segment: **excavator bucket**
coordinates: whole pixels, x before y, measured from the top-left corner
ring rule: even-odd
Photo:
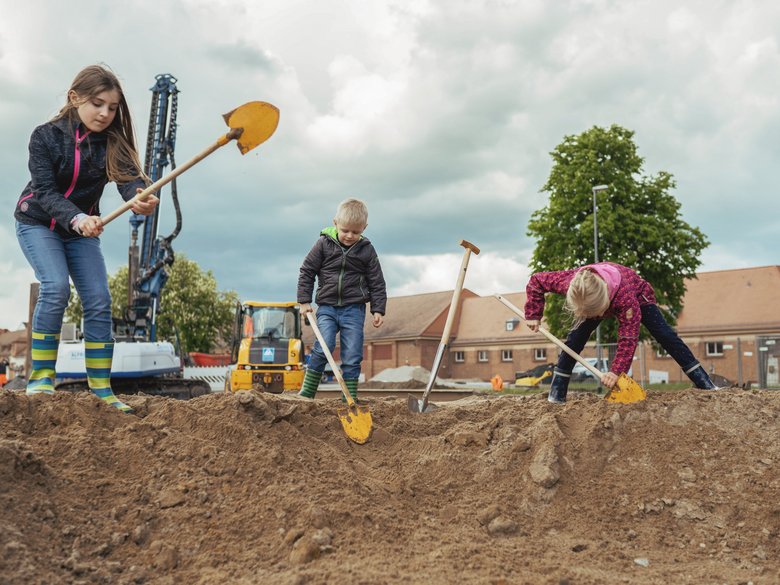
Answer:
[[[647,397],[645,390],[635,381],[624,373],[621,373],[616,384],[609,393],[605,396],[605,400],[615,403],[631,403],[645,400]]]
[[[358,444],[365,444],[369,439],[373,430],[371,413],[367,408],[359,406],[353,402],[348,408],[338,409],[337,413],[345,433],[352,441]]]
[[[242,154],[245,154],[272,136],[278,125],[280,115],[278,108],[269,103],[258,101],[253,101],[244,104],[222,116],[227,124],[232,130],[238,131],[237,145]]]

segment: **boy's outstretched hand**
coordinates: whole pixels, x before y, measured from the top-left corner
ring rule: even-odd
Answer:
[[[383,315],[379,313],[373,313],[373,326],[376,328],[380,327],[383,323]]]

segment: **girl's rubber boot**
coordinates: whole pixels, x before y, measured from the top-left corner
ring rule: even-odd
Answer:
[[[564,404],[566,401],[566,397],[571,374],[569,374],[559,371],[556,367],[553,377],[548,395],[548,402],[556,404]]]
[[[714,384],[705,369],[699,364],[691,370],[687,371],[686,374],[697,389],[710,390],[718,390],[720,388]]]
[[[307,369],[305,375],[302,385],[302,388],[298,395],[310,399],[314,399],[321,381],[323,373]]]
[[[359,403],[357,396],[358,382],[360,382],[356,379],[345,379],[344,381],[348,391],[350,395],[356,403]],[[342,395],[342,402],[346,402],[346,398]]]
[[[95,395],[108,404],[126,413],[133,413],[133,408],[119,400],[114,394],[110,384],[110,376],[113,358],[114,346],[114,341],[100,342],[93,342],[85,341],[85,363],[89,388]]]
[[[31,350],[32,368],[26,389],[26,395],[46,394],[50,395],[54,394],[55,373],[60,333],[45,333],[32,331],[32,345]]]

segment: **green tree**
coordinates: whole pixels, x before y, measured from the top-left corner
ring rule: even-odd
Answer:
[[[532,214],[527,234],[537,240],[530,265],[533,271],[553,271],[575,267],[594,262],[594,240],[593,186],[608,185],[608,190],[598,193],[598,232],[599,260],[616,262],[632,268],[654,286],[659,306],[673,325],[682,307],[686,278],[692,278],[700,264],[699,255],[709,242],[699,229],[691,226],[680,218],[680,204],[670,192],[676,185],[672,175],[663,171],[654,176],[645,176],[642,168],[644,159],[639,156],[633,140],[634,132],[613,124],[609,129],[594,127],[576,136],[566,136],[551,154],[554,162],[548,179],[542,190],[549,193],[548,205]],[[563,297],[552,294],[547,300],[545,314],[551,330],[560,337],[564,337],[572,322],[563,310]],[[602,324],[602,339],[606,342],[616,342],[617,325],[614,319]]]
[[[216,279],[211,271],[202,271],[198,264],[178,253],[175,261],[169,269],[169,277],[162,291],[157,322],[157,338],[163,340],[175,340],[177,331],[184,351],[209,352],[221,345],[231,336],[235,307],[239,295],[234,291],[218,291]],[[112,298],[112,315],[116,318],[123,318],[128,307],[128,266],[122,266],[109,279],[109,288]],[[78,323],[82,316],[81,302],[74,290],[66,314],[66,319]]]

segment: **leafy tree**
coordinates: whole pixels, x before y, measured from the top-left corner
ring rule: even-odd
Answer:
[[[692,278],[700,265],[699,254],[710,243],[700,230],[687,224],[680,216],[680,204],[670,192],[676,187],[672,174],[662,171],[654,176],[644,176],[642,168],[644,160],[638,155],[632,132],[615,124],[608,129],[595,127],[576,136],[566,136],[551,154],[554,162],[548,179],[542,190],[549,193],[548,205],[532,214],[527,233],[538,240],[530,262],[533,271],[552,271],[577,267],[594,261],[594,241],[593,186],[608,185],[608,190],[598,193],[597,213],[599,260],[616,262],[632,268],[653,285],[659,304],[670,324],[674,324],[682,306],[686,278]],[[551,330],[560,337],[564,337],[571,323],[563,308],[563,297],[552,294],[546,304],[545,315]],[[616,320],[608,320],[601,327],[604,342],[616,342]]]
[[[177,254],[175,262],[169,269],[169,277],[162,291],[157,322],[157,338],[173,340],[178,332],[184,351],[209,352],[218,346],[222,346],[231,334],[238,295],[235,291],[218,291],[216,280],[211,271],[203,272],[197,263],[188,259],[182,254]],[[109,276],[109,287],[112,298],[112,315],[116,318],[123,318],[128,307],[128,266],[121,266],[114,275]],[[72,290],[71,300],[66,313],[66,319],[79,324],[83,313],[78,295]]]

